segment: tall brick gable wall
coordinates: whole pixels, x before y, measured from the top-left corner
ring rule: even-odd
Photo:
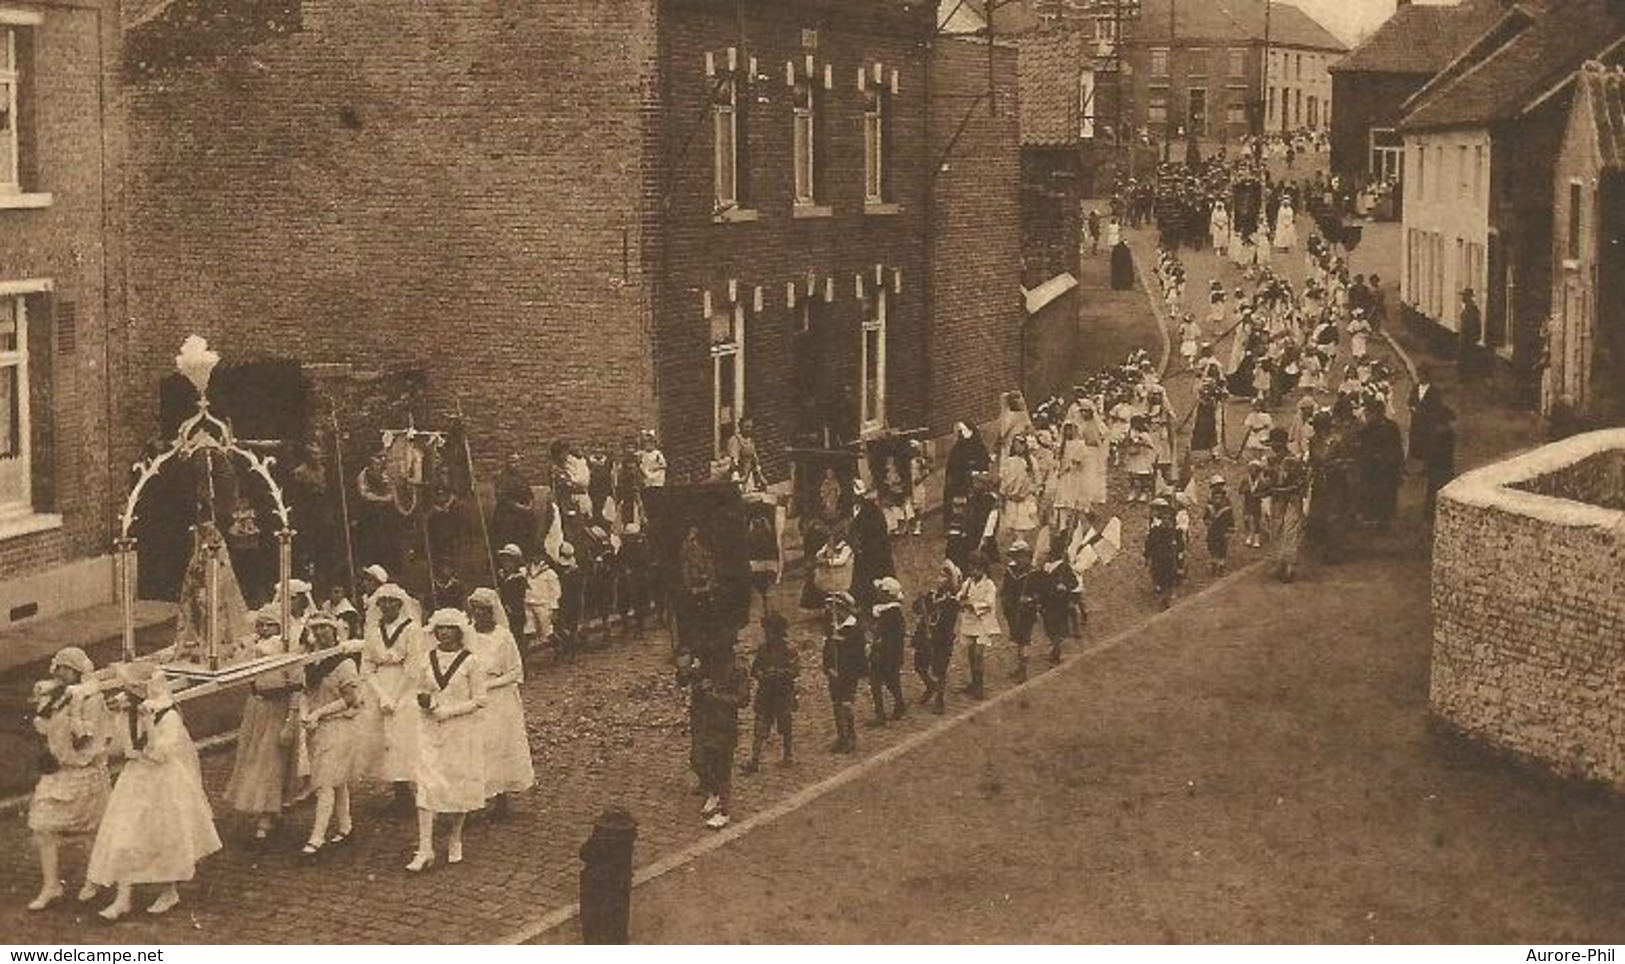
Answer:
[[[1019,123],[1016,49],[996,46],[993,52],[994,112],[976,98],[989,90],[987,45],[943,38],[934,44],[931,62],[931,164],[945,158],[946,169],[937,169],[934,180],[932,279],[930,428],[934,437],[948,434],[957,420],[977,424],[997,417],[1000,393],[1019,386],[1019,338],[1025,314],[1021,297],[1021,220]]]
[[[104,555],[110,550],[112,489],[123,482],[109,470],[110,379],[118,376],[120,360],[117,320],[123,312],[121,247],[118,235],[120,136],[115,99],[120,40],[116,8],[93,2],[69,4],[8,3],[7,7],[41,13],[42,24],[24,29],[19,58],[24,77],[18,122],[23,140],[22,189],[52,194],[49,208],[0,211],[0,283],[47,279],[54,285],[50,294],[29,298],[30,330],[27,336],[32,394],[34,509],[63,515],[63,527],[0,541],[0,580],[37,575],[65,562]]]
[[[213,39],[195,44],[211,57],[132,73],[130,194],[132,367],[129,435],[139,441],[155,427],[156,385],[185,334],[200,333],[234,360],[296,356],[310,362],[423,366],[431,411],[441,418],[463,407],[476,457],[487,465],[512,448],[537,467],[553,438],[618,440],[655,417],[650,365],[652,300],[645,236],[654,225],[645,184],[656,87],[656,1],[502,3],[497,0],[303,0],[296,29],[231,48]]]
[[[1435,533],[1432,581],[1434,631],[1429,703],[1436,716],[1468,736],[1567,775],[1625,787],[1625,612],[1625,492],[1620,489],[1625,429],[1581,435],[1464,476],[1442,491]]]
[[[882,265],[886,285],[899,270],[902,288],[888,296],[888,417],[894,428],[920,428],[927,418],[930,352],[925,302],[926,118],[926,44],[932,28],[930,5],[823,0],[789,3],[668,0],[663,6],[661,72],[666,93],[664,138],[667,178],[660,184],[666,217],[664,263],[655,337],[662,434],[676,476],[701,474],[711,457],[714,393],[704,292],[720,305],[732,279],[743,297],[763,288],[762,311],[749,310],[745,338],[746,378],[745,412],[753,416],[770,477],[782,480],[788,468],[778,455],[796,433],[798,399],[791,347],[798,312],[787,304],[786,284],[804,285],[808,275],[833,280],[833,301],[821,309],[820,324],[831,326],[840,345],[836,366],[857,376],[862,312],[856,276],[863,273],[872,286],[875,264]],[[743,64],[754,56],[760,73],[739,139],[748,141],[748,195],[744,202],[758,217],[749,223],[715,223],[710,97],[712,81],[705,74],[705,53],[723,53],[732,46]],[[832,69],[833,89],[820,91],[818,203],[832,208],[829,218],[794,219],[793,110],[784,64],[810,56]],[[857,85],[858,69],[878,63],[899,76],[899,93],[891,102],[886,160],[888,200],[900,205],[896,214],[865,214],[863,96]],[[817,30],[817,47],[804,49],[802,29]]]

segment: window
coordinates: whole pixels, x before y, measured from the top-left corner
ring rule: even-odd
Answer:
[[[719,211],[739,206],[738,179],[738,146],[739,130],[737,81],[730,73],[717,80],[713,99],[715,208]]]
[[[30,461],[30,397],[28,343],[28,299],[23,295],[0,296],[0,513],[32,509],[32,483]]]
[[[1571,261],[1579,261],[1581,254],[1581,243],[1583,187],[1579,181],[1571,181],[1569,185],[1568,202],[1568,226],[1565,258]]]
[[[1191,88],[1188,93],[1188,128],[1195,136],[1206,136],[1208,132],[1208,113],[1207,90],[1203,88]]]
[[[1205,48],[1193,47],[1188,50],[1188,75],[1197,77],[1206,76],[1207,72],[1207,60],[1208,52]]]
[[[865,185],[865,200],[870,203],[884,203],[886,98],[883,90],[867,90],[864,117]]]
[[[1148,124],[1166,124],[1168,120],[1168,88],[1152,88],[1149,95],[1147,119]]]
[[[745,396],[745,330],[746,316],[744,303],[718,305],[709,317],[711,328],[710,354],[712,359],[714,400],[713,413],[714,457],[721,457],[733,427],[741,417]]]
[[[1239,48],[1232,48],[1227,51],[1227,71],[1229,77],[1236,78],[1242,77],[1244,73],[1244,50]]]
[[[1416,167],[1417,171],[1416,184],[1416,195],[1418,199],[1425,198],[1427,191],[1427,152],[1425,147],[1419,146],[1417,150]]]
[[[18,31],[15,27],[0,25],[0,192],[16,193],[20,190],[18,110],[20,76],[17,57]]]
[[[1302,127],[1303,122],[1303,92],[1301,88],[1294,92],[1294,125]]]
[[[1151,61],[1150,72],[1152,76],[1164,77],[1168,75],[1168,60],[1169,52],[1167,48],[1153,48],[1150,53]]]
[[[816,88],[808,78],[797,82],[794,91],[793,121],[794,129],[793,137],[795,200],[797,204],[810,205],[816,202],[816,165],[817,161],[815,127],[817,101]]]
[[[1369,134],[1370,154],[1367,171],[1374,177],[1381,179],[1398,179],[1402,177],[1404,153],[1403,141],[1392,128],[1372,128]]]
[[[1230,125],[1245,125],[1248,121],[1245,102],[1236,99],[1227,105],[1226,114],[1226,122]]]
[[[1302,81],[1303,76],[1303,58],[1300,53],[1295,56],[1295,74],[1294,79]]]
[[[1434,148],[1434,194],[1441,197],[1445,195],[1444,179],[1444,147],[1440,145]]]
[[[1313,95],[1308,96],[1308,125],[1312,128],[1318,126],[1318,116],[1317,112],[1318,104],[1317,97]]]
[[[1467,145],[1459,145],[1458,150],[1457,163],[1458,185],[1458,199],[1465,200],[1469,198],[1470,183],[1468,166],[1469,162],[1468,149]]]
[[[1109,43],[1116,40],[1117,34],[1117,25],[1115,21],[1110,19],[1101,18],[1094,20],[1096,40],[1104,41]]]
[[[1473,198],[1476,203],[1483,204],[1487,203],[1487,199],[1484,194],[1484,148],[1481,144],[1474,147],[1473,182]]]
[[[1277,88],[1271,87],[1268,92],[1268,99],[1267,112],[1269,120],[1269,124],[1273,125],[1277,109]]]
[[[885,426],[886,378],[886,336],[888,291],[877,285],[871,296],[865,299],[861,354],[861,418],[864,431]]]

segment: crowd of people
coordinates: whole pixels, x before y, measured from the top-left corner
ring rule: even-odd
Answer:
[[[833,721],[832,753],[856,751],[859,692],[866,688],[876,728],[908,715],[904,673],[911,650],[919,705],[944,713],[957,651],[964,653],[961,696],[985,698],[989,663],[1010,656],[1012,680],[1028,679],[1031,649],[1042,637],[1052,666],[1086,628],[1089,572],[1120,554],[1124,527],[1107,506],[1147,506],[1142,558],[1150,593],[1169,606],[1187,578],[1190,539],[1199,531],[1212,573],[1226,572],[1232,539],[1271,551],[1279,579],[1293,580],[1305,539],[1331,562],[1347,553],[1353,532],[1392,524],[1408,451],[1393,412],[1395,374],[1372,348],[1386,319],[1379,278],[1355,275],[1333,246],[1314,233],[1298,244],[1295,188],[1260,181],[1254,168],[1216,161],[1164,170],[1151,205],[1164,226],[1153,272],[1175,348],[1168,373],[1142,351],[1035,405],[1011,391],[991,432],[959,424],[942,466],[943,555],[928,585],[905,587],[891,556],[891,539],[919,532],[918,487],[927,474],[922,447],[912,447],[912,483],[853,480],[850,520],[832,529],[808,560],[802,604],[823,614],[819,658]],[[313,860],[353,839],[352,789],[362,784],[391,788],[398,811],[416,813],[416,846],[406,871],[464,861],[463,826],[472,813],[498,818],[535,780],[521,694],[527,650],[574,637],[586,600],[578,542],[622,552],[644,535],[643,492],[666,485],[666,461],[650,432],[615,470],[561,444],[552,454],[551,505],[538,506],[516,459],[498,477],[490,535],[501,547],[493,584],[470,589],[451,570],[436,571],[428,606],[411,596],[380,562],[366,566],[356,603],[338,586],[318,604],[309,581],[290,581],[286,625],[280,599],[256,611],[245,647],[258,657],[309,656],[255,677],[248,686],[230,779],[219,802],[211,803],[172,687],[163,674],[123,665],[111,702],[82,650],[62,649],[35,691],[35,725],[45,745],[30,816],[43,874],[35,911],[62,900],[60,847],[73,839],[92,840],[80,901],[115,890],[101,916],[116,920],[131,911],[135,885],[160,885],[151,913],[171,910],[200,860],[220,849],[215,806],[248,816],[257,848],[312,801],[300,855]],[[757,648],[677,653],[676,681],[689,694],[690,760],[704,798],[699,817],[711,829],[729,825],[742,713],[754,709],[745,773],[755,773],[776,734],[783,764],[792,764],[802,665],[787,619],[772,607],[763,583]],[[1453,415],[1424,367],[1404,401],[1410,412],[1409,455],[1427,475],[1426,514],[1454,469]],[[713,473],[751,495],[767,488],[749,421],[743,419]],[[1191,292],[1180,250],[1208,247],[1228,261],[1236,280]],[[626,591],[629,615],[650,612],[661,594],[650,554]],[[1167,383],[1190,378],[1190,411],[1176,412]],[[1302,256],[1307,280],[1296,286],[1275,266]],[[1127,183],[1109,230],[1134,209],[1137,186]],[[1251,411],[1232,429],[1225,412],[1240,402]],[[1233,488],[1221,466],[1241,463]],[[108,761],[126,761],[114,784]]]

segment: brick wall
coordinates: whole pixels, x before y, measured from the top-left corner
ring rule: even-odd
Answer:
[[[931,161],[947,156],[947,170],[936,173],[933,212],[930,427],[935,437],[950,432],[954,421],[983,422],[998,415],[999,394],[1019,385],[1018,354],[1023,312],[1021,297],[1021,153],[1019,145],[1016,50],[995,48],[994,83],[998,113],[990,113],[985,102],[972,106],[976,95],[987,91],[986,45],[965,40],[943,39],[934,46],[931,65]],[[950,153],[947,144],[963,121],[966,125]]]
[[[1587,504],[1524,490],[1543,487],[1578,494],[1595,488],[1618,507],[1618,467],[1625,448],[1625,429],[1582,435],[1461,477],[1442,492],[1435,532],[1432,583],[1434,626],[1430,703],[1434,714],[1469,736],[1567,775],[1625,787],[1625,704],[1619,699],[1625,673],[1625,513],[1616,507]]]
[[[828,341],[831,372],[856,384],[863,304],[858,295],[858,274],[870,294],[877,263],[889,288],[900,275],[901,286],[887,295],[887,420],[897,428],[919,427],[926,419],[929,377],[924,287],[926,260],[923,228],[927,195],[925,50],[932,23],[929,5],[831,0],[753,1],[737,5],[710,0],[668,0],[663,7],[661,70],[665,98],[663,152],[667,177],[655,185],[666,211],[655,337],[660,426],[676,477],[700,475],[711,457],[714,393],[704,293],[720,308],[734,280],[740,297],[747,299],[745,412],[753,416],[770,477],[782,479],[788,469],[778,454],[796,436],[799,408],[791,343],[810,274],[822,293],[824,279],[832,279],[833,301],[821,305],[816,323]],[[754,221],[714,221],[712,126],[708,105],[713,83],[705,74],[705,53],[722,54],[735,47],[741,67],[756,57],[759,73],[739,137],[748,146],[743,206],[755,212]],[[833,89],[819,91],[817,203],[831,209],[828,217],[794,218],[792,101],[785,74],[787,60],[801,64],[810,53],[820,74],[830,64]],[[857,84],[858,69],[878,63],[900,78],[887,123],[887,200],[898,205],[895,213],[865,213],[863,95]],[[816,48],[803,47],[803,30],[817,31]],[[798,307],[791,307],[785,288],[799,285]],[[754,291],[763,289],[762,311],[755,311]]]
[[[127,424],[133,439],[145,438],[154,425],[156,386],[184,335],[199,332],[231,360],[291,355],[370,368],[421,360],[428,375],[428,427],[463,406],[475,455],[488,469],[498,456],[516,447],[537,470],[552,438],[616,441],[653,419],[654,389],[649,361],[652,301],[644,239],[653,224],[645,184],[655,86],[656,1],[505,3],[395,0],[366,4],[303,0],[295,31],[241,34],[235,42],[187,37],[184,23],[154,22],[131,34],[140,50],[188,43],[210,55],[133,72],[129,94],[132,366]]]
[[[119,339],[109,331],[123,311],[121,250],[116,230],[120,201],[117,170],[121,155],[119,125],[111,99],[120,49],[116,7],[95,2],[75,3],[7,3],[8,8],[42,14],[42,24],[20,31],[19,65],[23,74],[19,111],[24,191],[52,194],[48,208],[0,210],[0,283],[49,279],[53,292],[27,299],[31,322],[28,343],[32,396],[34,503],[36,511],[62,514],[61,529],[0,540],[0,580],[36,574],[70,561],[106,554],[111,544],[109,469],[109,374],[119,366]]]

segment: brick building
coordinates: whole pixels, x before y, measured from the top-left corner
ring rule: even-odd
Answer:
[[[1549,367],[1542,397],[1542,410],[1549,412],[1562,403],[1587,422],[1599,425],[1625,424],[1625,70],[1588,63],[1580,70],[1563,140],[1554,170],[1555,226],[1552,237],[1553,311],[1548,350]]]
[[[1553,308],[1554,167],[1568,120],[1576,70],[1587,60],[1618,61],[1625,53],[1625,8],[1614,0],[1555,0],[1543,6],[1519,5],[1409,101],[1399,127],[1405,144],[1404,253],[1400,295],[1408,317],[1427,331],[1449,338],[1459,337],[1463,290],[1472,288],[1482,316],[1481,345],[1492,351],[1522,403],[1537,405],[1547,359],[1546,331]]]
[[[146,392],[183,335],[195,330],[239,356],[295,356],[312,362],[419,363],[427,375],[425,421],[464,410],[477,460],[486,464],[513,448],[536,468],[555,437],[615,446],[643,427],[658,427],[678,478],[703,474],[733,419],[750,413],[773,477],[785,470],[774,453],[836,412],[839,432],[952,424],[932,398],[983,397],[987,418],[994,413],[996,368],[957,371],[968,385],[936,385],[954,368],[938,364],[944,320],[931,310],[932,195],[928,134],[934,10],[899,0],[635,0],[446,7],[395,0],[362,6],[317,0],[263,2],[242,18],[213,17],[206,0],[173,0],[131,30],[133,305]],[[999,226],[946,222],[943,230],[999,234]],[[982,297],[1016,303],[1014,257],[1008,286]],[[134,427],[149,431],[151,406],[135,405]],[[970,319],[999,314],[974,305],[957,307]]]
[[[1136,128],[1148,128],[1155,136],[1195,134],[1200,139],[1231,142],[1254,130],[1253,118],[1262,106],[1264,129],[1275,132],[1328,126],[1333,112],[1329,65],[1346,51],[1346,45],[1300,9],[1288,3],[1259,0],[1232,0],[1224,4],[1166,0],[1146,0],[1126,42],[1130,72],[1130,117]]]
[[[121,373],[121,331],[112,319],[122,318],[124,264],[119,232],[121,136],[116,107],[120,36],[118,7],[93,0],[26,2],[0,2],[0,627],[112,600],[109,422],[116,415],[108,384]]]
[[[1345,57],[1331,64],[1333,98],[1339,108],[1331,122],[1331,170],[1353,180],[1400,178],[1403,168],[1403,142],[1396,128],[1404,103],[1502,17],[1510,4],[1505,0],[1463,0],[1454,4],[1420,4],[1402,0],[1393,15]]]

